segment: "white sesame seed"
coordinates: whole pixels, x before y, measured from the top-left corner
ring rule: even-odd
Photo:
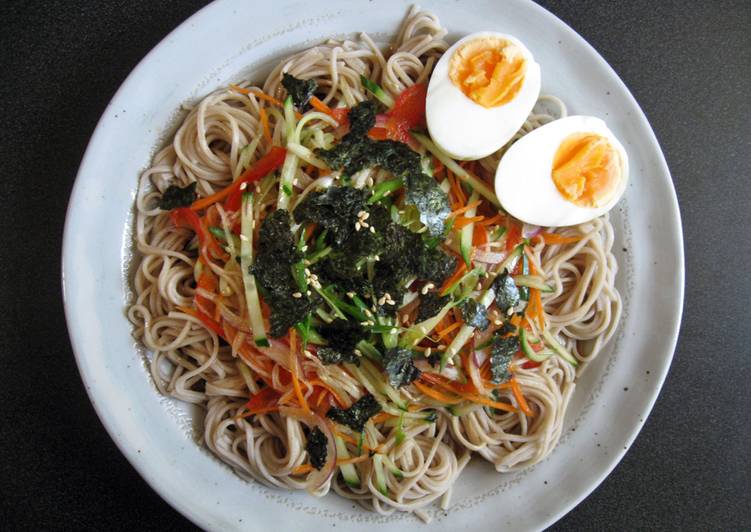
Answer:
[[[395,301],[392,300],[388,300],[386,303],[393,306],[394,305],[396,304]]]
[[[369,322],[369,321],[365,320],[367,321],[360,322],[360,325],[363,326],[368,326]]]
[[[369,212],[365,211],[360,211],[364,213],[362,215],[363,220],[367,220],[369,218],[370,214]]]
[[[304,266],[305,264],[306,266],[311,264],[311,261],[307,259],[304,259],[303,262]]]
[[[311,357],[313,356],[312,352],[308,350],[305,350],[304,353],[306,356]]]
[[[302,298],[302,293],[300,292],[295,292],[291,295],[295,298]]]
[[[357,213],[358,218],[362,218],[365,217],[366,214],[369,214],[366,211],[362,210]]]
[[[376,233],[375,227],[371,226],[370,227],[369,229],[371,233],[375,234],[375,231]]]
[[[375,324],[376,323],[372,320],[369,320],[368,322],[369,326],[374,326]]]
[[[512,315],[514,311],[513,307],[512,307],[508,309],[507,314],[508,315]]]
[[[374,259],[376,262],[380,261],[380,259],[379,255],[375,255],[374,258]]]
[[[390,331],[391,334],[396,334],[398,333],[398,329],[396,328],[392,328]]]
[[[385,304],[385,297],[381,297],[378,301],[378,304],[382,306],[383,305]]]
[[[355,225],[355,227],[356,231],[360,231],[361,227],[361,226],[360,222],[356,222]]]
[[[432,352],[432,348],[428,347],[425,351],[424,355],[426,356],[424,357],[428,357],[430,356]]]
[[[502,325],[503,322],[499,319],[494,321],[494,324],[499,326]]]
[[[304,271],[304,273],[308,276],[310,276],[312,272],[311,271],[309,268],[305,268]]]
[[[317,274],[311,274],[310,277],[310,279],[315,281],[319,279],[318,278]]]
[[[348,292],[345,294],[350,298],[354,298],[356,294],[352,291]]]
[[[361,226],[364,228],[369,228],[370,226],[367,222],[363,221],[361,221]]]
[[[442,351],[446,350],[446,346],[442,344],[437,347],[437,350]]]
[[[385,196],[383,197],[389,196],[392,192],[391,190],[387,190],[383,195]]]
[[[243,191],[247,189],[248,183],[246,182],[241,182],[239,189]]]
[[[364,312],[367,317],[372,317],[373,315],[371,311],[367,309],[365,309]]]
[[[420,340],[418,339],[417,339],[413,341],[413,345],[416,345],[414,346],[418,345],[418,344]]]
[[[241,241],[243,241],[248,242],[249,240],[247,236],[243,234],[240,234],[239,236]]]
[[[256,193],[260,193],[261,190],[259,185],[256,185],[254,188],[254,189]]]
[[[369,187],[373,187],[374,183],[373,179],[372,177],[368,177],[366,180],[366,185]]]
[[[358,349],[355,349],[354,352],[354,354],[358,356],[362,356],[362,352]]]
[[[402,316],[402,323],[405,324],[409,321],[409,316],[405,314],[405,315]]]
[[[478,284],[476,286],[476,290],[478,291],[482,290],[482,284],[478,282]]]
[[[307,245],[303,245],[305,246],[302,246],[301,250],[302,252],[306,252],[308,250],[308,246]]]
[[[294,179],[293,179],[292,183],[294,186],[298,186],[299,182],[300,181],[296,178]]]
[[[307,290],[306,293],[307,296],[309,296],[313,293],[309,290]]]

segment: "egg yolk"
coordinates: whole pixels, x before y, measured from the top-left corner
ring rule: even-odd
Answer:
[[[449,68],[449,76],[452,82],[468,97],[484,107],[489,108],[500,106],[512,100],[519,91],[524,80],[526,65],[519,47],[504,39],[489,37],[485,37],[468,42],[458,48],[450,59]]]
[[[552,172],[552,178],[558,190],[566,200],[583,207],[601,207],[615,194],[621,175],[620,155],[606,137],[593,133],[575,133],[566,137],[559,146],[554,157]]]

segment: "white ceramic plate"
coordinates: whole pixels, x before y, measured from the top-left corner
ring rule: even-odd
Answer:
[[[302,493],[271,490],[241,480],[196,442],[190,411],[158,394],[144,366],[143,354],[133,340],[125,312],[129,294],[128,264],[131,251],[132,206],[138,175],[176,124],[180,104],[200,97],[214,88],[256,71],[258,80],[274,59],[331,36],[364,31],[384,43],[394,34],[409,5],[402,0],[308,2],[289,0],[270,3],[224,0],[202,9],[163,40],[132,72],[105,111],[85,153],[70,202],[64,237],[63,282],[68,327],[83,381],[103,424],[129,461],[161,496],[195,523],[209,529],[319,530],[336,526],[346,530],[427,530],[413,515],[399,514],[386,518],[370,514],[333,495],[319,500]],[[612,213],[617,234],[616,253],[622,266],[617,282],[625,300],[625,312],[616,340],[588,369],[578,385],[561,442],[549,458],[529,471],[502,476],[479,459],[459,478],[448,514],[431,507],[435,520],[430,530],[535,529],[551,524],[591,492],[614,467],[638,433],[655,400],[668,369],[676,341],[683,300],[683,249],[679,211],[669,172],[653,132],[635,100],[611,68],[580,36],[551,14],[527,0],[477,0],[458,2],[437,0],[426,3],[449,29],[451,40],[465,33],[488,29],[512,33],[528,45],[543,69],[543,91],[561,96],[573,113],[602,116],[627,148],[633,169],[626,197]]]

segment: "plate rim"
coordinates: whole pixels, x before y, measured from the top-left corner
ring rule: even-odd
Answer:
[[[106,404],[99,401],[88,381],[91,377],[84,366],[86,348],[84,340],[76,335],[74,297],[66,263],[70,260],[74,213],[79,203],[87,167],[99,138],[105,134],[104,121],[148,64],[166,48],[171,40],[185,32],[199,19],[226,4],[231,4],[230,0],[217,0],[201,8],[168,33],[143,57],[122,82],[103,111],[87,145],[74,181],[66,210],[61,258],[61,284],[66,324],[77,367],[88,397],[101,423],[123,456],[155,492],[167,503],[196,525],[206,528],[213,525],[206,517],[165,489],[159,475],[152,474],[140,460],[134,448],[122,437],[118,437],[116,427],[107,415]],[[675,353],[682,319],[685,293],[685,256],[682,223],[677,195],[670,171],[663,151],[651,125],[639,103],[614,69],[587,40],[556,15],[531,0],[514,0],[563,30],[570,39],[579,40],[606,71],[639,112],[631,117],[650,133],[645,142],[656,147],[657,163],[668,184],[670,220],[675,224],[670,231],[675,240],[676,282],[676,309],[666,337],[665,352],[644,409],[641,413],[644,421],[648,418],[663,387]],[[639,423],[630,432],[626,445],[613,455],[586,488],[541,523],[547,527],[559,520],[577,506],[596,489],[620,462],[630,446],[643,428],[644,423]]]

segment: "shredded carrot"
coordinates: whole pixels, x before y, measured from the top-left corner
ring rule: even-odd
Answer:
[[[440,292],[442,293],[447,289],[454,284],[463,276],[467,269],[467,264],[461,260],[455,271],[450,278],[445,281],[441,287]]]
[[[311,464],[302,464],[292,469],[291,473],[294,475],[300,475],[309,473],[313,469]]]
[[[484,226],[479,224],[475,224],[473,235],[472,245],[475,247],[486,244],[488,241],[488,233]]]
[[[251,94],[260,99],[268,102],[279,107],[283,107],[284,106],[283,102],[277,99],[272,96],[268,95],[261,91],[256,89],[248,89],[237,86],[233,84],[229,84],[231,89],[242,94]],[[296,111],[295,110],[295,115],[298,119],[302,117],[302,114]]]
[[[543,304],[541,298],[541,294],[540,290],[534,289],[530,289],[530,297],[534,298],[537,314],[536,318],[539,326],[541,329],[545,329],[545,324],[544,309]]]
[[[369,455],[364,454],[356,457],[352,457],[345,459],[337,460],[337,465],[344,465],[358,463],[366,460],[371,457],[367,456]]]
[[[413,381],[414,386],[422,393],[427,396],[437,400],[445,404],[457,404],[462,402],[462,399],[459,397],[452,397],[430,387],[418,381]]]
[[[336,464],[338,466],[359,463],[365,461],[371,457],[367,454],[362,455],[345,459],[337,459]],[[292,475],[299,475],[306,474],[312,471],[313,468],[311,464],[302,464],[292,469]]]
[[[440,160],[435,157],[432,158],[432,163],[434,174],[436,176],[441,174],[445,168],[443,164]]]
[[[289,334],[290,338],[291,378],[295,394],[300,405],[306,413],[310,412],[309,406],[302,393],[298,376],[298,363],[296,353],[296,330],[292,327]]]
[[[438,340],[440,340],[456,329],[462,325],[462,323],[460,322],[454,322],[454,323],[448,326],[438,333]]]
[[[313,385],[317,385],[326,390],[333,396],[334,400],[338,403],[340,407],[344,407],[344,403],[340,397],[333,388],[321,380],[319,379],[312,379],[308,381],[308,384]]]
[[[262,125],[263,133],[264,138],[269,142],[271,142],[271,135],[269,123],[268,116],[264,108],[260,106],[259,112],[260,120]]]
[[[380,412],[380,413],[373,417],[372,419],[373,423],[382,423],[389,419],[391,417],[395,417],[393,416],[387,412]]]
[[[313,233],[317,227],[317,223],[311,223],[306,227],[305,231],[305,241],[307,242],[311,237]]]
[[[520,409],[523,413],[529,417],[533,417],[534,413],[529,406],[522,392],[521,387],[516,379],[512,378],[510,381],[511,385],[511,389],[518,404]]]
[[[456,229],[461,229],[464,227],[473,223],[482,221],[486,217],[482,216],[478,216],[468,217],[462,216],[455,219],[454,226],[452,226]]]
[[[579,241],[583,239],[584,235],[578,236],[565,237],[555,233],[550,233],[544,232],[539,234],[536,238],[542,240],[546,245],[565,244],[574,243]]]
[[[322,101],[315,96],[312,96],[309,101],[310,105],[317,110],[328,115],[332,115],[332,109]]]
[[[469,395],[465,397],[472,402],[481,404],[492,407],[499,410],[504,410],[509,412],[513,412],[517,413],[519,411],[514,407],[507,403],[498,402],[478,395],[474,395],[470,396]]]
[[[457,201],[462,205],[467,204],[467,197],[462,189],[458,179],[451,171],[447,169],[447,175],[452,177],[450,183],[454,192],[456,196]]]
[[[453,211],[449,214],[449,218],[452,217],[457,216],[471,209],[475,208],[480,205],[480,204],[482,200],[477,200],[465,206],[460,208]]]
[[[521,321],[521,319],[518,314],[514,314],[510,320],[511,324],[517,327],[520,325]]]
[[[496,214],[496,215],[490,218],[485,219],[479,222],[478,223],[483,226],[498,224],[504,221],[505,217],[504,216],[500,214]]]

